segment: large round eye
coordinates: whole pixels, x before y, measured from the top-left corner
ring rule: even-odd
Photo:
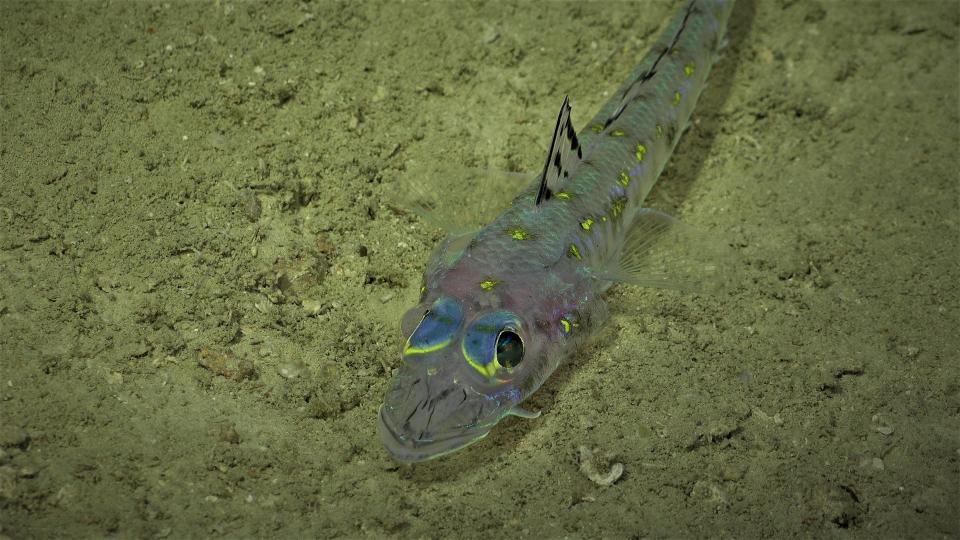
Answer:
[[[487,377],[494,377],[501,368],[511,369],[522,361],[524,353],[524,346],[520,335],[522,324],[518,316],[508,311],[495,311],[481,316],[468,327],[464,335],[461,348],[465,359],[477,372]]]
[[[519,364],[523,359],[524,350],[522,340],[519,335],[511,330],[503,330],[498,337],[496,347],[496,361],[503,367],[511,368]]]

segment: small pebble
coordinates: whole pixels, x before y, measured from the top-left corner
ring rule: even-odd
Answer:
[[[876,428],[876,431],[882,434],[883,435],[888,436],[894,433],[894,428],[887,426],[881,426]]]
[[[218,435],[218,440],[231,444],[239,444],[241,439],[233,424],[228,424],[220,427]]]
[[[296,360],[285,363],[279,370],[280,375],[286,378],[291,379],[301,376],[306,369],[305,363],[301,360]]]
[[[485,25],[485,29],[483,33],[482,39],[485,44],[490,44],[496,41],[500,36],[499,32],[494,26]]]
[[[897,352],[905,359],[911,359],[917,356],[920,352],[920,348],[916,346],[912,345],[898,345],[896,348]]]
[[[27,445],[30,439],[28,432],[24,428],[14,425],[8,425],[4,428],[0,428],[0,447],[12,447],[25,448]]]
[[[243,206],[244,212],[249,222],[255,222],[259,220],[262,212],[262,206],[256,193],[252,191],[247,191],[243,196]]]
[[[309,299],[302,300],[302,306],[304,310],[308,316],[315,316],[319,314],[322,309],[322,303],[318,301]]]

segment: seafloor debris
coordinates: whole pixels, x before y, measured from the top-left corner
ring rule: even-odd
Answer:
[[[252,361],[245,359],[237,359],[230,350],[225,352],[202,347],[197,352],[197,360],[199,365],[214,374],[229,379],[236,381],[250,380],[257,378],[257,373]]]
[[[239,434],[236,430],[235,424],[232,422],[228,422],[220,425],[217,434],[218,440],[224,442],[231,444],[238,444],[241,442],[241,438]]]
[[[613,456],[610,454],[600,454],[599,448],[595,448],[591,449],[581,445],[579,448],[580,471],[596,484],[602,486],[609,486],[616,482],[622,475],[624,471],[624,467],[622,463],[618,462],[612,462]]]

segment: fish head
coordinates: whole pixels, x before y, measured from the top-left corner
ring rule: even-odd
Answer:
[[[511,414],[527,416],[517,405],[535,389],[530,382],[542,378],[536,377],[537,365],[527,359],[539,352],[540,339],[535,339],[535,328],[520,315],[499,306],[481,307],[463,302],[455,297],[442,295],[409,311],[402,322],[402,330],[406,338],[402,354],[403,362],[393,379],[379,413],[379,431],[384,444],[395,460],[402,462],[417,462],[445,455],[484,438],[501,419]]]

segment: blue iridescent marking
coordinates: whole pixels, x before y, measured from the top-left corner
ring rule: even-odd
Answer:
[[[458,302],[450,297],[442,296],[436,300],[427,312],[416,329],[407,341],[404,351],[404,355],[424,354],[438,350],[448,345],[463,322],[463,312]]]
[[[497,311],[481,317],[468,328],[464,336],[462,344],[462,351],[466,360],[472,367],[485,376],[492,377],[500,366],[496,363],[497,342],[501,332],[505,329],[517,331],[519,324],[518,318],[512,313],[504,311]]]

